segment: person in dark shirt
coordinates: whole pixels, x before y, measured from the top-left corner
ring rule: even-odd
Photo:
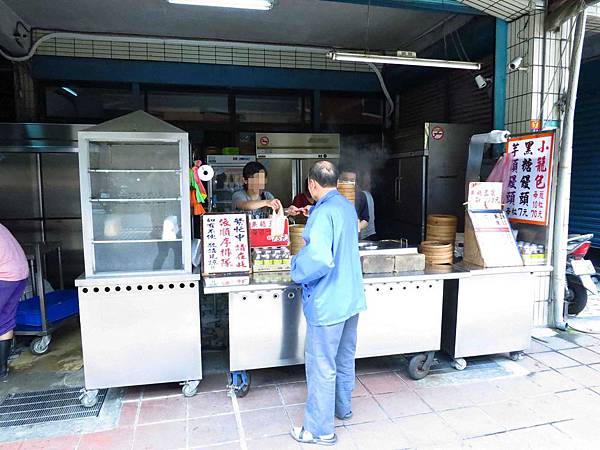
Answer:
[[[293,200],[292,205],[300,209],[310,205],[314,205],[315,202],[310,193],[308,189],[308,177],[304,183],[304,188],[303,192],[296,195]]]
[[[355,206],[359,221],[359,232],[361,232],[367,228],[370,219],[367,198],[364,192],[359,187],[357,180],[357,170],[351,166],[343,166],[340,171],[339,182],[354,182],[356,187],[355,200]]]

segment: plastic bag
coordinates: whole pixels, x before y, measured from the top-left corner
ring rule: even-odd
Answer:
[[[274,212],[271,218],[271,236],[276,237],[283,236],[285,232],[285,216],[282,208],[280,208],[278,212]]]
[[[503,182],[502,195],[502,203],[505,203],[506,195],[509,179],[511,174],[512,156],[510,153],[506,153],[499,158],[491,172],[486,181],[489,182]]]

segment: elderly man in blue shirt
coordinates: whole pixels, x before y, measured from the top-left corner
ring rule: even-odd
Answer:
[[[291,432],[293,438],[300,442],[333,446],[338,439],[334,431],[334,415],[343,421],[352,417],[351,400],[355,379],[355,356],[359,313],[366,310],[366,305],[358,246],[357,214],[353,205],[336,190],[339,173],[335,165],[328,161],[319,161],[312,166],[308,174],[310,195],[317,201],[311,210],[303,235],[306,244],[292,262],[292,279],[303,287],[303,309],[307,324],[305,351],[305,362],[308,392],[302,427],[294,427]]]

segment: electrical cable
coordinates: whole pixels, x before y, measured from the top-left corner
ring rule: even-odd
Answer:
[[[393,113],[394,109],[394,103],[385,84],[383,77],[380,70],[372,63],[368,62],[367,64],[376,75],[379,81],[384,94],[387,100],[389,105],[389,109],[386,113],[386,117],[389,117]]]

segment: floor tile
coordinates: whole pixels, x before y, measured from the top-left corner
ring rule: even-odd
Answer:
[[[141,400],[144,387],[142,386],[133,386],[126,388],[126,391],[123,397],[123,403],[131,402],[135,402]]]
[[[495,403],[505,401],[510,399],[510,395],[491,382],[483,381],[484,382],[479,382],[456,385],[455,388],[459,393],[469,399],[473,405]]]
[[[176,422],[170,422],[138,426],[135,430],[134,444],[133,449],[138,450],[142,449],[147,450],[153,449],[160,450],[178,449],[186,447],[186,421],[178,421]]]
[[[395,392],[408,389],[407,384],[398,376],[393,372],[383,372],[383,373],[359,375],[358,378],[370,393],[374,395]]]
[[[577,344],[580,346],[587,347],[595,345],[600,345],[600,341],[593,336],[587,334],[576,332],[568,332],[566,333],[561,333],[560,337],[564,339]]]
[[[600,418],[600,395],[593,391],[588,389],[580,389],[576,390],[558,393],[556,395],[561,401],[561,405],[567,410],[576,418],[581,418],[585,419],[592,418]]]
[[[600,344],[596,345],[586,347],[590,350],[600,354]]]
[[[369,393],[364,386],[357,377],[355,383],[354,389],[352,393],[352,398],[366,396],[370,395]]]
[[[144,424],[176,420],[181,420],[186,418],[186,409],[187,399],[182,396],[176,397],[163,398],[152,400],[143,401],[140,408],[138,424]]]
[[[232,442],[223,444],[206,446],[193,447],[189,447],[190,450],[241,450],[241,446],[238,440],[237,442]]]
[[[529,348],[525,350],[525,353],[529,354],[545,352],[552,351],[552,349],[544,345],[538,341],[534,339],[531,339]]]
[[[586,366],[579,366],[577,367],[561,369],[560,368],[559,372],[576,382],[582,385],[590,387],[593,386],[600,386],[600,372]]]
[[[439,415],[454,431],[464,438],[469,438],[506,431],[504,427],[489,416],[478,407],[464,408],[440,412]]]
[[[579,346],[574,343],[556,336],[546,337],[540,339],[540,343],[554,350],[561,350],[571,348],[575,348]]]
[[[568,349],[560,351],[560,353],[582,364],[593,364],[600,363],[600,354],[586,348],[581,347],[574,349]]]
[[[563,406],[564,405],[556,394],[545,394],[545,395],[532,398],[527,398],[522,400],[522,404],[528,407],[535,412],[538,417],[545,423],[549,423],[566,420],[570,420],[574,417],[573,412]]]
[[[532,358],[551,368],[556,369],[578,366],[580,363],[560,353],[552,351],[554,352],[539,353],[531,355]]]
[[[279,406],[283,405],[279,392],[275,386],[267,386],[261,387],[253,388],[247,396],[237,399],[241,411]]]
[[[553,424],[554,427],[566,435],[573,439],[573,446],[570,448],[579,448],[583,449],[600,448],[600,423],[597,418],[580,418],[575,420],[562,422]]]
[[[120,427],[129,427],[135,425],[137,418],[138,410],[141,404],[138,402],[133,403],[124,403],[122,406],[119,420],[118,425]]]
[[[130,428],[124,428],[82,435],[78,448],[78,450],[96,450],[100,449],[121,450],[131,450],[133,443],[134,431],[132,427]]]
[[[359,449],[354,442],[351,436],[349,431],[344,427],[340,427],[335,430],[338,439],[336,445],[331,449],[338,450],[368,450],[366,449]],[[313,444],[302,444],[301,447],[304,450],[316,450],[315,447],[322,447],[320,446],[316,446]]]
[[[163,384],[157,384],[144,386],[142,396],[142,400],[149,400],[167,397],[172,397],[183,396],[182,392],[181,387],[178,383],[167,383]]]
[[[449,443],[454,443],[458,441],[459,437],[440,417],[433,413],[402,418],[394,420],[399,426],[403,434],[408,438],[410,447],[419,447],[429,445]]]
[[[347,425],[378,421],[386,419],[386,415],[375,400],[371,397],[357,397],[352,400],[352,409],[353,415],[351,419],[344,421],[340,421],[336,418],[336,424],[343,424]]]
[[[558,372],[553,370],[549,371],[539,372],[530,375],[529,380],[541,387],[544,392],[552,393],[575,389],[576,389],[582,386]]]
[[[252,440],[247,440],[247,446],[248,450],[299,450],[302,448],[301,445],[294,440],[289,433],[281,436],[276,436]]]
[[[292,426],[303,426],[304,411],[305,405],[303,404],[296,405],[286,406],[286,410],[292,424]]]
[[[227,396],[226,392],[208,392],[204,393],[199,393],[192,397],[187,399],[188,415],[189,419],[214,415],[219,414],[233,413],[233,408],[231,399]]]
[[[215,416],[189,420],[188,425],[188,433],[189,441],[188,445],[191,447],[198,446],[219,444],[239,439],[236,419],[232,413],[227,415]]]
[[[79,434],[75,434],[77,435],[62,436],[45,439],[37,439],[24,441],[19,449],[26,450],[66,450],[75,449],[78,443],[80,438]]]
[[[530,397],[546,393],[543,389],[528,378],[522,377],[511,377],[509,378],[504,378],[496,380],[493,383],[510,396],[517,399],[525,397]]]
[[[243,427],[246,435],[249,439],[260,438],[284,434],[289,432],[291,428],[291,423],[284,407],[277,407],[241,413]]]
[[[432,408],[438,411],[465,407],[470,406],[473,404],[469,397],[468,397],[459,389],[457,389],[455,385],[446,385],[448,386],[418,389],[415,392]]]
[[[278,386],[284,401],[284,404],[288,405],[295,404],[300,404],[305,402],[307,397],[307,386],[305,382],[297,382],[293,383],[282,384]]]
[[[538,425],[544,423],[543,419],[536,414],[531,408],[519,401],[515,400],[510,400],[510,401],[499,403],[479,406],[483,411],[494,420],[508,430],[523,428]]]
[[[349,433],[357,448],[363,449],[392,450],[409,447],[410,443],[408,439],[402,431],[399,424],[388,421],[379,421],[377,422],[347,426]]]
[[[464,449],[475,450],[498,450],[502,449],[500,442],[497,435],[489,435],[487,436],[479,437],[466,440],[462,441],[462,445]]]
[[[396,418],[432,412],[431,408],[415,393],[411,391],[405,391],[394,393],[376,395],[374,398],[380,405],[389,418]]]
[[[574,448],[569,446],[568,437],[563,434],[551,425],[544,425],[513,431],[497,435],[498,443],[498,448],[507,449],[531,449],[542,450],[558,448]]]
[[[21,448],[22,442],[20,441],[15,441],[17,442],[0,443],[0,450],[18,450]]]
[[[524,355],[522,359],[518,361],[514,361],[514,364],[516,364],[530,372],[538,372],[547,370],[551,369],[549,367],[528,355]]]

